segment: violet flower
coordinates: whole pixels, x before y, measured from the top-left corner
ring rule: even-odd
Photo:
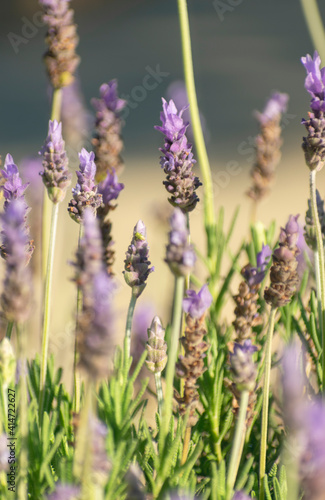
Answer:
[[[323,166],[325,161],[325,120],[324,116],[325,106],[325,98],[324,94],[325,86],[325,72],[324,68],[320,69],[321,60],[316,50],[312,59],[308,53],[306,57],[301,57],[301,61],[305,68],[307,73],[305,81],[305,87],[312,98],[310,103],[311,111],[308,120],[303,119],[301,123],[305,126],[308,133],[307,137],[303,138],[302,148],[304,149],[306,163],[310,170],[320,171]]]
[[[68,211],[72,219],[78,223],[80,223],[82,219],[83,213],[86,207],[91,208],[95,215],[102,202],[102,195],[98,193],[98,188],[95,184],[96,165],[94,161],[95,155],[93,152],[88,152],[84,147],[79,155],[80,164],[79,169],[76,173],[78,181],[75,188],[72,189],[73,197],[69,202]]]
[[[1,215],[2,225],[2,244],[6,251],[6,271],[3,290],[1,297],[1,302],[4,314],[8,321],[13,321],[18,323],[22,323],[28,318],[31,306],[31,277],[29,268],[25,266],[28,259],[26,252],[29,247],[29,241],[26,233],[25,220],[26,207],[24,201],[18,199],[10,202],[7,207],[6,211]]]
[[[62,96],[61,117],[63,129],[63,134],[68,145],[70,146],[74,153],[74,159],[76,162],[76,155],[75,151],[79,151],[88,139],[93,120],[90,113],[86,108],[83,95],[81,89],[80,81],[77,77],[73,83],[67,86],[62,89]],[[72,162],[71,153],[70,156],[70,165]]]
[[[108,171],[106,177],[103,181],[98,184],[98,191],[102,196],[102,203],[111,209],[115,207],[111,203],[112,201],[117,199],[120,193],[124,188],[124,184],[118,182],[118,179],[115,170],[111,172]]]
[[[81,489],[79,486],[70,485],[66,485],[58,483],[56,486],[54,493],[53,491],[48,497],[47,495],[47,500],[78,500],[79,497],[80,499]]]
[[[108,477],[112,467],[111,463],[108,458],[106,448],[106,440],[108,432],[106,425],[95,416],[91,415],[89,424],[89,428],[91,435],[92,451],[92,482],[104,488],[107,483]]]
[[[65,149],[65,143],[62,137],[62,124],[57,122],[56,120],[52,121],[50,119],[49,124],[48,135],[39,154],[43,155],[43,165],[44,171],[41,172],[42,178],[50,199],[54,204],[61,202],[65,197],[67,189],[71,182],[71,174],[68,170],[68,160]]]
[[[166,256],[165,261],[169,266],[174,275],[179,276],[187,276],[192,270],[196,260],[196,256],[192,245],[188,243],[188,236],[189,234],[186,221],[186,215],[178,208],[174,210],[174,211],[170,219],[171,230],[169,234],[169,242],[166,248]]]
[[[6,209],[11,201],[18,199],[22,201],[25,204],[26,212],[28,207],[27,206],[24,195],[25,191],[29,184],[29,183],[23,184],[22,180],[19,173],[18,168],[14,162],[13,157],[9,154],[7,154],[5,160],[4,167],[1,171],[2,178],[4,179],[4,183],[1,187],[5,198],[4,209]]]
[[[186,295],[187,293],[187,298],[183,298],[183,312],[190,314],[193,318],[198,319],[204,315],[211,305],[213,299],[207,284],[204,284],[198,293],[193,290],[187,290]]]
[[[167,180],[163,182],[170,196],[169,201],[173,206],[178,207],[184,212],[188,212],[193,210],[199,200],[196,191],[201,184],[197,176],[196,178],[192,170],[195,162],[192,151],[192,145],[188,143],[187,139],[185,134],[189,123],[184,121],[182,117],[185,108],[178,111],[173,101],[171,99],[168,104],[163,98],[163,110],[160,115],[162,126],[155,126],[155,129],[161,132],[165,135],[165,142],[164,147],[159,149],[163,153],[160,163],[167,176]]]
[[[123,272],[126,283],[132,288],[132,293],[134,297],[139,297],[146,286],[147,279],[150,273],[154,271],[154,267],[149,267],[151,263],[148,259],[149,252],[147,239],[146,238],[146,228],[143,222],[139,220],[134,228],[131,242],[126,253],[126,258],[124,261],[125,265],[125,269]]]
[[[252,358],[253,353],[257,350],[256,346],[251,344],[251,340],[245,340],[243,344],[235,343],[234,346],[233,353],[230,354],[230,361],[231,369],[233,376],[234,383],[236,384],[236,388],[240,391],[246,390],[250,392],[254,391],[256,384],[257,369],[255,364]]]
[[[274,92],[268,100],[266,104],[262,113],[255,111],[254,115],[259,122],[263,125],[265,125],[270,122],[278,119],[282,114],[286,112],[289,98],[288,94],[278,92]]]
[[[100,88],[100,99],[92,99],[92,104],[96,111],[95,137],[92,142],[94,146],[97,167],[96,180],[99,182],[105,179],[107,172],[111,172],[115,171],[118,174],[123,170],[123,161],[120,154],[123,147],[123,143],[121,136],[122,121],[119,114],[126,105],[126,101],[118,97],[117,88],[117,80],[113,80],[108,83],[103,84]]]
[[[54,88],[60,88],[71,84],[74,79],[74,73],[79,63],[80,59],[75,52],[76,47],[78,44],[78,37],[76,31],[76,26],[73,21],[73,10],[69,9],[69,0],[39,0],[39,4],[43,7],[44,12],[43,19],[48,28],[45,40],[48,46],[48,50],[44,56],[45,63],[50,81]]]
[[[243,268],[242,274],[250,288],[259,284],[265,279],[266,269],[272,254],[271,248],[267,245],[263,245],[262,250],[258,253],[256,258],[257,262],[257,266],[253,267],[249,265]]]

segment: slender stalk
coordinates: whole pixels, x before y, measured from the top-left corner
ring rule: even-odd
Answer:
[[[264,481],[266,462],[267,439],[268,421],[269,396],[270,386],[271,361],[272,347],[272,341],[275,321],[275,317],[277,309],[276,307],[272,307],[270,312],[268,332],[267,333],[265,357],[265,369],[263,389],[262,421],[261,434],[260,459],[259,474],[260,500],[264,500]]]
[[[47,366],[50,321],[51,303],[52,279],[53,273],[54,254],[57,224],[59,204],[53,204],[52,209],[52,213],[50,229],[50,236],[48,249],[47,268],[45,286],[44,309],[43,325],[42,348],[41,368],[40,377],[40,388],[39,411],[39,421],[42,422],[42,417],[44,401],[45,386]]]
[[[81,390],[80,392],[81,380],[80,373],[77,367],[78,361],[77,340],[77,336],[75,337],[74,354],[74,364],[73,371],[74,387],[74,391],[73,408],[74,412],[78,414],[80,411],[80,398]],[[76,336],[77,334],[78,328],[79,314],[81,310],[82,306],[82,294],[79,284],[77,290],[77,298],[76,321]],[[82,235],[82,229],[83,227],[81,223],[79,227],[78,248],[80,247],[80,242]]]
[[[306,23],[314,46],[318,52],[324,65],[325,62],[325,33],[323,24],[321,16],[319,10],[318,5],[316,0],[301,0],[301,4]]]
[[[245,438],[246,428],[246,418],[249,396],[249,392],[244,390],[241,394],[239,412],[231,453],[229,467],[227,477],[227,489],[226,500],[230,500],[232,494],[236,479],[241,458],[243,446]]]
[[[211,258],[213,254],[213,243],[209,241],[214,233],[213,230],[216,224],[214,206],[213,186],[210,166],[204,139],[200,118],[195,86],[190,33],[189,21],[186,0],[178,0],[178,8],[180,24],[181,39],[183,59],[184,73],[187,92],[190,108],[192,126],[196,149],[203,181],[204,193],[205,223],[207,229],[208,239],[208,257]]]
[[[124,367],[128,361],[130,357],[131,347],[131,337],[132,323],[134,311],[136,303],[137,297],[132,294],[134,293],[132,293],[130,302],[128,310],[127,317],[125,333],[124,357]]]
[[[19,428],[21,443],[21,447],[19,455],[19,479],[17,487],[17,496],[18,500],[27,500],[28,497],[27,492],[28,459],[28,446],[27,442],[28,434],[28,409],[27,386],[27,373],[25,373],[26,367],[26,358],[25,341],[21,325],[16,324],[17,332],[17,339],[20,362],[22,363],[22,372],[19,379],[20,398],[19,403],[19,411],[20,415],[19,420]]]
[[[323,325],[322,327],[323,320],[322,316],[321,299],[321,285],[319,272],[320,268],[319,261],[319,256],[317,248],[314,252],[315,273],[316,288],[316,292],[318,307],[318,313],[319,327],[320,331],[323,331]]]
[[[43,203],[42,226],[42,273],[43,279],[45,279],[47,268],[47,264],[48,248],[50,233],[50,221],[51,205],[51,201],[48,196],[46,190],[44,190]],[[59,123],[60,119],[62,100],[62,89],[53,89],[51,115],[50,117],[51,121],[57,120]]]
[[[184,440],[183,445],[182,457],[181,461],[181,465],[185,464],[187,458],[189,446],[191,435],[191,427],[189,426],[187,426],[185,432]]]
[[[158,408],[159,415],[162,416],[163,395],[161,380],[161,372],[157,372],[159,373],[155,373],[155,382],[157,394]]]
[[[323,241],[321,227],[318,215],[317,207],[316,194],[316,170],[310,171],[310,196],[313,220],[314,222],[316,235],[318,256],[318,271],[316,271],[316,276],[318,272],[320,284],[320,293],[321,315],[321,321],[320,321],[322,336],[322,360],[323,378],[322,389],[325,394],[325,279],[324,254]]]
[[[165,396],[163,408],[163,414],[162,423],[160,431],[160,443],[163,443],[168,433],[168,429],[172,412],[172,408],[174,384],[175,364],[176,364],[178,349],[179,337],[181,329],[182,311],[182,302],[184,291],[184,277],[175,277],[175,298],[173,310],[173,318],[171,328],[170,346],[168,352],[168,358],[166,374],[166,381]]]
[[[6,332],[6,336],[10,341],[12,333],[14,325],[14,322],[12,321],[8,321]]]

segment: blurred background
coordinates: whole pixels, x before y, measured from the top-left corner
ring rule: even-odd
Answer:
[[[254,157],[251,143],[259,130],[252,110],[262,110],[273,89],[288,93],[290,98],[288,111],[283,121],[283,154],[272,193],[259,207],[258,218],[267,225],[275,218],[279,226],[285,224],[289,214],[305,214],[308,195],[308,172],[301,149],[301,142],[304,129],[299,122],[308,113],[309,97],[304,88],[305,71],[299,57],[314,51],[308,34],[298,0],[263,2],[258,0],[188,0],[194,62],[199,107],[204,118],[215,191],[216,207],[224,206],[226,225],[230,220],[237,205],[241,206],[233,241],[234,253],[249,229],[250,200],[244,195],[250,183],[249,173]],[[117,299],[119,316],[122,325],[130,294],[122,276],[124,254],[131,238],[133,227],[140,217],[147,225],[151,259],[157,270],[149,278],[147,287],[139,301],[167,321],[172,294],[173,279],[163,261],[168,228],[163,220],[170,211],[163,183],[164,175],[159,166],[159,148],[163,143],[163,136],[152,128],[159,123],[162,96],[169,97],[175,83],[183,79],[183,73],[176,0],[76,0],[71,2],[80,38],[78,50],[81,60],[78,73],[84,102],[89,111],[84,137],[86,147],[90,147],[92,111],[90,100],[98,95],[100,85],[114,78],[118,79],[120,95],[129,101],[123,132],[125,169],[120,179],[125,185],[112,218],[117,252],[115,271],[120,284],[120,292]],[[36,155],[46,137],[49,115],[49,88],[43,64],[45,27],[40,27],[40,7],[35,0],[15,0],[2,3],[0,21],[2,36],[0,50],[1,69],[0,90],[0,152],[3,158],[10,151],[19,167],[23,158]],[[56,259],[55,300],[51,338],[64,339],[51,347],[62,355],[71,349],[73,339],[74,312],[76,299],[74,287],[69,280],[74,275],[67,261],[74,259],[78,229],[62,205]],[[205,250],[205,237],[202,230],[203,210],[201,205],[191,215],[192,239],[201,250]],[[157,85],[148,91],[143,87],[147,74],[155,75]],[[36,319],[31,350],[39,350],[39,327]],[[318,174],[318,189],[325,196],[325,173]],[[77,167],[77,151],[71,147],[71,166]],[[197,274],[204,280],[204,269],[198,265]],[[37,219],[39,213],[36,208],[29,217]],[[117,338],[123,337],[123,328],[118,327]],[[320,7],[324,18],[325,7],[323,3]],[[85,139],[88,127],[90,136]]]

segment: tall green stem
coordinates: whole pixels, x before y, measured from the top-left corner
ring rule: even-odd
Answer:
[[[249,396],[249,392],[244,390],[241,394],[239,413],[237,422],[236,427],[234,439],[232,445],[231,455],[227,477],[227,491],[226,500],[230,500],[231,496],[235,483],[242,453],[243,446],[245,438],[246,424],[246,418]]]
[[[52,213],[50,229],[50,236],[48,248],[47,267],[45,285],[44,310],[43,325],[42,348],[41,368],[40,377],[40,389],[39,412],[39,419],[41,424],[42,418],[44,399],[47,365],[50,321],[51,303],[52,279],[53,273],[54,254],[57,224],[59,204],[53,204],[52,209]]]
[[[136,303],[137,297],[132,293],[130,302],[128,310],[127,317],[125,333],[124,355],[124,365],[125,367],[130,357],[131,349],[131,337],[132,323],[134,311]]]
[[[301,0],[301,4],[306,23],[314,46],[318,52],[324,66],[325,60],[325,33],[324,28],[319,10],[318,5],[316,0]]]
[[[166,374],[166,381],[165,396],[163,408],[163,415],[160,433],[160,444],[164,443],[165,437],[167,436],[171,415],[172,417],[172,408],[174,385],[174,381],[175,367],[177,358],[179,338],[181,328],[182,312],[182,302],[184,291],[184,276],[179,277],[175,277],[175,297],[173,311],[173,317],[171,329],[170,345],[168,351],[168,358]]]
[[[316,235],[318,256],[318,262],[319,268],[316,272],[316,276],[318,273],[320,284],[320,295],[321,315],[321,319],[320,323],[322,334],[322,357],[323,379],[322,385],[323,393],[325,393],[325,277],[324,256],[323,239],[322,234],[321,227],[318,215],[316,193],[316,170],[310,171],[310,196],[313,220],[314,222]]]
[[[260,500],[264,500],[264,480],[266,464],[267,439],[268,421],[269,396],[270,388],[271,361],[273,332],[274,330],[275,317],[277,309],[276,307],[272,308],[270,312],[268,332],[267,333],[265,357],[265,369],[263,389],[262,423],[261,432],[260,460],[259,473]]]
[[[28,463],[28,445],[27,441],[28,437],[28,409],[27,386],[27,374],[22,372],[19,379],[20,398],[19,403],[19,428],[21,443],[21,447],[19,455],[19,480],[17,488],[17,496],[18,500],[28,500],[27,489]],[[26,357],[25,340],[21,326],[21,325],[16,324],[17,334],[17,340],[19,353],[19,357],[23,367],[23,372],[26,370]]]
[[[157,372],[159,373],[155,373],[155,382],[157,394],[158,408],[159,415],[162,416],[163,395],[162,389],[161,378],[161,372]]]
[[[319,327],[320,331],[323,331],[323,325],[322,327],[323,320],[322,316],[321,297],[321,284],[319,272],[320,270],[318,249],[314,250],[314,258],[315,274],[316,288],[316,292],[318,307],[318,313]]]
[[[204,192],[205,223],[208,236],[208,257],[211,258],[213,254],[213,245],[211,241],[214,233],[214,228],[216,224],[214,206],[213,186],[210,166],[204,139],[200,118],[195,86],[190,33],[189,21],[186,0],[178,0],[178,10],[179,14],[181,38],[183,59],[184,73],[187,92],[190,108],[192,126],[195,144],[200,167],[203,181]]]
[[[80,373],[77,367],[78,360],[77,341],[77,337],[79,316],[82,306],[82,294],[79,284],[77,290],[77,299],[76,322],[76,333],[74,349],[74,365],[73,369],[74,387],[74,395],[73,406],[74,412],[78,414],[80,410],[80,404],[81,384]],[[79,230],[78,245],[78,249],[80,246],[80,242],[82,235],[82,230],[83,226],[80,224]]]

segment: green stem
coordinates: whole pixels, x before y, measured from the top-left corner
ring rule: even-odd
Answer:
[[[318,52],[322,61],[324,66],[325,60],[325,33],[324,28],[318,6],[316,0],[301,0],[301,4],[306,23],[314,46]]]
[[[186,462],[188,454],[190,440],[191,438],[191,426],[187,426],[185,432],[185,434],[183,444],[182,456],[181,461],[181,465],[184,465]]]
[[[157,372],[159,373],[155,373],[155,382],[157,394],[158,408],[159,415],[162,416],[163,395],[161,380],[161,372]]]
[[[316,288],[316,292],[318,307],[318,318],[319,330],[322,331],[323,327],[322,325],[323,321],[322,315],[321,300],[321,285],[319,272],[320,268],[319,262],[319,258],[318,249],[314,250],[314,256],[315,274]]]
[[[27,487],[28,465],[28,445],[27,441],[28,437],[28,409],[27,386],[27,373],[22,373],[19,379],[20,398],[19,403],[19,410],[20,414],[19,423],[19,429],[21,442],[21,446],[19,456],[19,471],[20,471],[17,489],[17,496],[18,500],[27,500]],[[24,371],[26,368],[26,361],[25,340],[21,325],[16,324],[17,333],[17,337],[19,356]]]
[[[127,316],[126,326],[125,333],[124,354],[124,365],[125,367],[130,357],[131,349],[131,337],[132,323],[134,311],[136,303],[137,297],[132,293],[129,305]]]
[[[80,411],[80,407],[81,383],[80,373],[77,366],[78,362],[77,337],[79,316],[82,306],[82,294],[80,286],[78,284],[77,291],[77,299],[76,322],[76,333],[74,349],[74,365],[73,369],[74,389],[73,410],[77,415]],[[80,242],[82,235],[82,229],[83,227],[81,223],[79,227],[78,248],[80,247]]]
[[[227,491],[226,500],[230,499],[232,494],[236,479],[241,458],[243,446],[245,438],[246,424],[246,418],[249,396],[249,392],[245,390],[241,394],[239,413],[235,433],[234,439],[232,445],[229,467],[227,477]]]
[[[275,317],[277,308],[273,306],[270,312],[269,324],[266,341],[265,362],[265,369],[263,389],[262,421],[261,434],[260,459],[259,474],[260,500],[264,500],[264,480],[266,464],[267,439],[268,421],[269,396],[270,388],[271,361],[272,347],[272,340],[275,321]]]
[[[8,321],[6,332],[6,336],[10,341],[12,333],[13,329],[14,323],[13,321]]]
[[[210,166],[204,139],[199,112],[196,93],[194,75],[190,33],[188,13],[186,0],[178,0],[178,7],[180,26],[183,60],[185,81],[190,108],[192,126],[195,144],[203,181],[204,193],[205,223],[208,235],[208,257],[212,258],[213,252],[213,246],[211,239],[214,233],[214,228],[216,224],[214,206],[213,186]]]
[[[43,326],[42,345],[42,354],[41,363],[40,382],[39,417],[39,421],[41,425],[43,411],[45,387],[47,367],[49,335],[51,304],[51,296],[53,272],[54,254],[57,224],[59,204],[53,204],[52,209],[52,215],[50,229],[50,236],[48,248],[47,268],[46,275],[45,287],[44,310]]]
[[[316,170],[310,171],[310,196],[313,220],[314,222],[316,235],[318,256],[318,271],[315,272],[319,274],[320,288],[321,318],[320,324],[321,328],[322,336],[322,359],[323,377],[323,381],[322,385],[323,393],[325,393],[325,277],[324,256],[323,239],[322,234],[321,227],[318,215],[316,193]]]
[[[174,381],[175,367],[177,358],[179,338],[181,328],[182,312],[182,302],[184,291],[184,277],[175,277],[175,298],[173,310],[173,319],[171,329],[170,345],[168,351],[168,359],[166,373],[166,381],[165,396],[163,408],[163,415],[160,433],[160,444],[164,443],[166,437],[168,433],[168,430],[172,413],[172,409],[174,385]]]

